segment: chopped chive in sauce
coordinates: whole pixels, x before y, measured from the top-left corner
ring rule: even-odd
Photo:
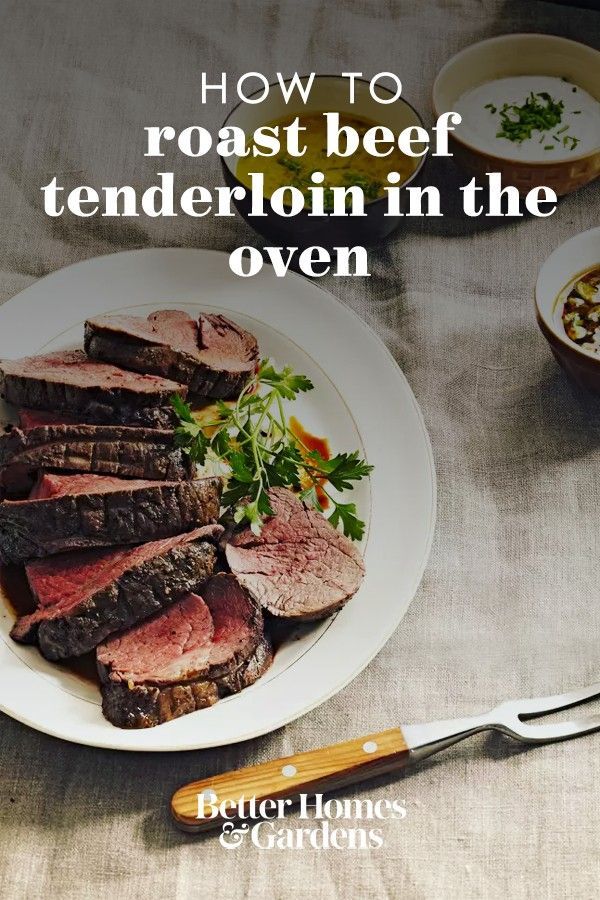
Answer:
[[[538,94],[531,92],[525,103],[519,106],[515,104],[505,103],[500,111],[501,126],[497,136],[504,137],[513,142],[520,143],[532,137],[533,131],[548,131],[561,123],[564,106],[563,102],[554,100],[546,91]]]
[[[580,140],[567,134],[570,128],[569,124],[563,124],[564,102],[554,98],[546,91],[536,93],[532,91],[522,105],[505,102],[499,111],[493,103],[486,104],[484,108],[489,109],[492,114],[499,112],[500,122],[496,137],[507,139],[514,143],[520,144],[533,138],[536,131],[540,134],[539,143],[541,144],[550,137],[557,143],[561,143],[561,134],[563,145],[573,151]],[[545,144],[544,150],[554,149],[553,145]],[[567,78],[561,79],[570,84]],[[573,86],[573,93],[578,89]],[[577,114],[582,112],[578,109]]]
[[[282,155],[277,159],[277,163],[281,166],[287,169],[292,172],[297,173],[301,171],[302,167],[300,163],[286,155]]]

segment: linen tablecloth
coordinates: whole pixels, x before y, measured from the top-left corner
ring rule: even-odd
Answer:
[[[188,779],[407,722],[469,714],[506,698],[554,692],[600,678],[600,607],[598,602],[600,403],[572,388],[554,362],[533,320],[532,289],[538,267],[552,249],[572,235],[598,223],[599,184],[563,200],[555,216],[545,220],[467,220],[459,207],[458,185],[465,182],[449,161],[431,161],[427,177],[444,192],[445,218],[407,221],[391,240],[371,254],[371,279],[325,279],[320,282],[360,314],[385,341],[412,384],[431,435],[437,468],[439,513],[435,543],[422,584],[400,628],[368,669],[334,699],[275,734],[239,746],[189,754],[132,755],[67,745],[0,716],[0,880],[2,897],[119,898],[251,897],[592,898],[600,882],[600,738],[593,738],[526,751],[495,736],[471,740],[402,778],[347,792],[348,796],[403,799],[408,817],[384,827],[385,848],[371,851],[262,851],[245,843],[238,851],[224,851],[215,836],[199,840],[180,835],[170,824],[166,805],[172,790]],[[77,260],[130,248],[162,245],[227,249],[259,241],[240,219],[46,218],[39,189],[56,174],[64,185],[151,184],[158,162],[143,158],[143,126],[153,124],[218,126],[224,108],[199,104],[199,73],[286,72],[395,71],[403,78],[405,94],[431,123],[430,94],[435,73],[452,54],[474,41],[510,30],[558,33],[599,46],[599,13],[530,0],[475,0],[299,2],[295,0],[195,2],[56,2],[5,0],[0,4],[0,296],[3,301],[41,276]],[[177,153],[172,160],[181,183],[222,184],[217,157],[193,161]]]

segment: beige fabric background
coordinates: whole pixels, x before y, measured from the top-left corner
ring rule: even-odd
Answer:
[[[430,165],[429,178],[444,188],[447,215],[442,220],[413,221],[374,254],[371,281],[321,282],[362,315],[386,341],[416,391],[432,438],[439,479],[439,518],[434,548],[423,583],[401,627],[369,668],[332,701],[282,731],[248,744],[211,752],[149,756],[105,752],[63,744],[0,716],[0,880],[2,897],[125,898],[252,897],[593,898],[600,882],[600,737],[527,751],[499,738],[472,740],[400,780],[383,782],[355,796],[404,798],[409,816],[385,828],[386,847],[375,852],[267,852],[248,847],[226,853],[214,837],[194,841],[174,831],[167,816],[167,799],[183,780],[407,721],[468,714],[506,697],[555,691],[599,678],[600,609],[598,603],[600,404],[571,388],[553,362],[533,320],[531,297],[536,269],[554,246],[598,221],[598,184],[566,200],[549,221],[471,222],[461,216],[457,201],[458,176],[450,165]],[[199,72],[394,70],[403,77],[405,93],[427,117],[433,75],[449,56],[472,41],[505,31],[542,30],[599,45],[599,14],[531,0],[476,0],[300,2],[296,0],[197,2],[1,1],[0,10],[0,296],[4,300],[37,278],[76,260],[126,248],[169,245],[230,249],[249,240],[249,231],[239,220],[51,220],[42,215],[40,187],[56,173],[65,184],[149,184],[156,166],[141,155],[144,124],[219,124],[222,109],[202,110],[198,101]],[[173,158],[182,183],[219,183],[218,163]]]

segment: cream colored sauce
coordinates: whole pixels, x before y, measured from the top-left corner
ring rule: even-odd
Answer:
[[[457,131],[458,135],[481,150],[498,156],[533,162],[551,162],[575,157],[600,148],[600,103],[582,88],[558,77],[533,75],[500,79],[482,84],[464,93],[456,103],[456,111],[460,113],[463,120]],[[534,131],[531,137],[520,143],[496,135],[501,127],[500,111],[505,103],[521,106],[532,92],[536,94],[547,93],[556,101],[562,101],[564,105],[561,123],[546,132]],[[578,144],[571,150],[571,141],[563,142],[566,136],[577,138]],[[561,131],[566,125],[568,130]]]

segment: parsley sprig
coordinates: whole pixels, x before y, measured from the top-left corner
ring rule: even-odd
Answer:
[[[280,486],[295,490],[306,503],[321,511],[317,488],[324,492],[332,504],[331,524],[335,527],[341,524],[345,535],[355,540],[362,539],[365,525],[358,517],[355,503],[341,503],[324,486],[324,482],[338,492],[352,490],[354,483],[369,475],[372,469],[356,452],[340,453],[327,460],[318,452],[303,445],[301,439],[290,430],[285,410],[285,402],[294,401],[298,395],[314,388],[307,376],[296,374],[288,365],[279,371],[266,359],[261,362],[257,373],[232,406],[219,400],[213,421],[198,424],[189,406],[178,396],[171,397],[171,402],[179,420],[175,432],[176,442],[196,464],[203,465],[212,460],[226,467],[228,479],[222,505],[232,509],[236,523],[247,522],[256,534],[260,533],[264,519],[273,513],[269,501],[268,488]]]

